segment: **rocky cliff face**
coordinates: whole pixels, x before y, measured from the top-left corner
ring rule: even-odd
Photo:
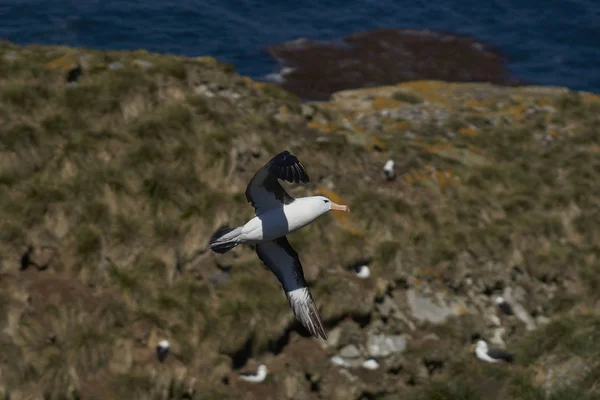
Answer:
[[[0,392],[10,399],[40,398],[357,399],[593,398],[597,395],[599,345],[598,194],[600,98],[592,94],[542,87],[508,88],[482,84],[451,84],[438,81],[415,81],[392,86],[338,92],[326,103],[303,103],[274,85],[250,81],[210,58],[185,58],[136,52],[104,52],[82,49],[83,73],[74,85],[65,83],[65,70],[72,67],[78,50],[61,47],[18,47],[4,42],[0,47]],[[352,206],[351,215],[328,215],[288,237],[299,254],[330,337],[327,342],[313,339],[296,323],[275,277],[264,268],[250,248],[241,247],[218,258],[206,250],[209,235],[221,224],[241,224],[253,213],[244,196],[245,184],[269,157],[286,148],[302,159],[313,181],[307,186],[287,186],[293,196],[321,193]],[[476,358],[469,346],[480,337],[515,354],[513,365],[490,365]],[[265,363],[269,372],[263,383],[244,383],[237,374]],[[169,340],[170,352],[161,363],[154,350],[160,340]],[[394,160],[396,179],[387,180],[380,171],[388,159]],[[502,314],[494,302],[501,295],[512,305],[513,315]],[[353,267],[369,265],[370,277],[358,278]],[[367,368],[369,358],[377,361],[377,369]]]

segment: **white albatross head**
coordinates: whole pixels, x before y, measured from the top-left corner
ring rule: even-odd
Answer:
[[[311,207],[314,203],[314,208],[317,209],[322,210],[322,214],[323,214],[331,210],[337,211],[350,212],[350,208],[346,205],[342,205],[338,204],[323,196],[313,196],[304,199],[311,201]]]
[[[362,265],[356,269],[356,276],[360,278],[365,279],[369,277],[370,275],[370,270],[368,266],[366,265]]]
[[[479,354],[486,354],[489,348],[487,344],[484,340],[478,340],[476,345],[475,352]]]
[[[266,377],[268,371],[266,365],[262,364],[258,366],[257,373],[260,377]]]

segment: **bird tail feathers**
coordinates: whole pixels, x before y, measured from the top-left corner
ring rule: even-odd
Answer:
[[[227,252],[235,247],[240,243],[239,238],[241,234],[241,227],[231,228],[226,227],[218,230],[211,236],[209,246],[211,250],[217,253],[222,254]]]

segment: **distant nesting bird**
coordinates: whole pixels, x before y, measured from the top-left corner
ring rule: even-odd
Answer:
[[[263,382],[266,379],[267,375],[267,367],[263,364],[261,364],[258,368],[256,373],[242,373],[239,377],[240,379],[248,382],[257,383]]]
[[[160,362],[163,362],[166,358],[169,352],[170,346],[169,342],[166,340],[161,340],[156,347],[156,350],[157,356]]]
[[[359,265],[361,266],[357,266],[355,269],[356,276],[362,279],[365,279],[370,277],[370,270],[368,266],[366,265]]]
[[[67,73],[66,79],[68,83],[73,83],[77,81],[83,72],[83,57],[80,55],[78,55],[78,59],[76,67],[72,68]]]
[[[502,297],[498,296],[495,300],[495,304],[497,305],[499,309],[507,315],[513,315],[513,311],[511,305]]]
[[[395,167],[395,163],[392,159],[388,159],[383,168],[382,173],[386,180],[391,181],[395,179],[396,177]]]
[[[332,210],[350,212],[349,206],[340,205],[323,196],[314,196],[298,198],[291,197],[280,184],[278,179],[297,183],[301,182],[305,183],[309,182],[309,177],[302,163],[294,156],[287,151],[283,151],[266,163],[254,176],[249,183],[246,190],[246,198],[255,208],[255,216],[244,225],[234,228],[221,228],[212,235],[209,246],[211,250],[217,253],[225,253],[240,244],[254,244],[256,253],[270,271],[274,273],[282,286],[295,316],[314,337],[327,339],[326,332],[304,276],[299,256],[289,243],[286,235],[309,224],[322,215]]]
[[[330,360],[333,364],[339,366],[344,367],[348,367],[349,365],[341,356],[337,355],[334,356],[330,358]]]
[[[509,363],[513,361],[513,355],[506,351],[502,349],[496,348],[489,348],[487,343],[483,340],[478,340],[475,348],[475,352],[477,357],[482,360],[490,363],[507,362]]]
[[[363,362],[362,365],[363,368],[371,370],[375,370],[379,368],[379,363],[373,358],[372,358]]]

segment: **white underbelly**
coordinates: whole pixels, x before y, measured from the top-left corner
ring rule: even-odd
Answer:
[[[251,244],[274,240],[298,229],[299,229],[313,221],[316,218],[304,213],[298,213],[288,207],[278,209],[270,210],[260,215],[253,218],[244,225],[242,232],[243,242]]]

